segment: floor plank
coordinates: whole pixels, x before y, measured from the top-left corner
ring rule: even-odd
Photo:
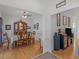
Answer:
[[[36,43],[28,46],[16,48],[7,50],[4,50],[0,49],[0,59],[31,59],[33,57],[42,53],[40,49],[40,44],[38,43]],[[52,53],[58,56],[63,59],[79,59],[79,56],[75,56],[73,53],[73,48],[71,47],[68,48],[64,50],[54,51]]]
[[[53,51],[52,53],[58,56],[63,59],[79,59],[79,56],[75,56],[74,52],[72,47],[68,47],[70,48],[66,48],[65,50]]]
[[[1,50],[0,55],[0,59],[31,59],[33,57],[42,53],[40,49],[40,45],[39,47],[40,44],[38,43],[36,43],[28,46],[16,48],[7,50]]]

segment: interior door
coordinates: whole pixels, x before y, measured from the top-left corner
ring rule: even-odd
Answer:
[[[2,44],[2,18],[0,16],[0,44]]]

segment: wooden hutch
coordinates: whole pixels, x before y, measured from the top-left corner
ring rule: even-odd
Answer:
[[[21,20],[19,21],[14,23],[14,35],[19,35],[20,37],[20,39],[24,39],[24,34],[28,33],[27,32],[27,23],[26,23]]]
[[[24,22],[21,20],[14,23],[14,35],[15,35],[19,36],[19,38],[16,42],[15,40],[15,45],[16,45],[19,46],[17,45],[29,44],[31,41],[34,42],[34,39],[32,35],[32,32],[27,32],[28,27],[26,22]]]

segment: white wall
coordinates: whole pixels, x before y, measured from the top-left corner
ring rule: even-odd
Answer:
[[[48,9],[48,13],[51,15],[55,14],[59,12],[65,11],[76,7],[79,7],[79,0],[66,0],[67,2],[66,1],[66,6],[61,7],[57,9],[56,8],[56,4],[60,2],[61,1],[63,0],[51,0],[47,3],[49,3],[48,6],[49,4]]]
[[[11,36],[13,39],[14,35],[14,22],[21,20],[19,17],[9,16],[5,15],[1,16],[3,17],[3,33],[7,32],[5,33],[7,33],[9,38],[11,39]],[[5,30],[5,25],[11,25],[11,30]],[[29,21],[23,20],[23,21],[28,23],[29,25]],[[13,40],[12,39],[12,41],[13,41]]]
[[[79,12],[78,14],[79,10],[79,6],[78,8],[72,9],[64,12],[64,14],[71,17],[71,27],[74,34],[74,46],[73,44],[74,48],[74,53],[77,52],[77,47],[78,49],[77,44],[78,40],[79,42]]]
[[[51,34],[51,38],[50,36],[51,40],[51,48],[53,51],[54,47],[54,41],[53,37],[55,32],[57,32],[56,22],[57,24],[56,19],[56,15],[52,15],[51,18],[51,32],[50,30]]]
[[[76,44],[78,44],[75,42],[79,41],[79,15],[78,11],[79,13],[79,8],[74,8],[76,9],[72,9],[61,13],[61,15],[69,16],[71,20],[70,24],[71,22],[71,26],[69,27],[71,27],[74,34],[74,46],[73,44],[74,48],[74,52],[76,52],[77,46]],[[57,31],[56,26],[56,15],[53,15],[51,21],[50,25],[51,23],[51,29],[50,34],[51,32],[51,37],[49,38],[53,40],[53,38],[51,38],[53,36],[55,31]],[[53,45],[52,43],[52,47],[53,49]],[[53,26],[52,27],[52,25],[53,25]],[[61,27],[62,29],[62,26]],[[53,44],[53,41],[52,42]]]
[[[61,25],[62,26],[58,27],[57,26],[57,18],[56,14],[51,16],[51,18],[49,19],[51,19],[49,24],[50,24],[49,26],[47,22],[47,24],[50,28],[49,27],[50,31],[49,29],[47,33],[51,33],[49,34],[51,35],[48,34],[49,40],[50,38],[50,44],[49,42],[50,46],[50,51],[54,49],[54,42],[53,39],[54,41],[53,37],[55,32],[57,32],[57,29],[60,28],[62,30],[63,28],[64,31],[62,32],[65,32],[65,28],[69,27],[67,26],[63,26],[63,20],[62,16],[65,16],[70,17],[71,21],[70,19],[70,29],[71,27],[73,32],[76,36],[75,29],[73,27],[73,22],[75,24],[76,15],[75,17],[74,14],[75,11],[69,10],[68,11],[62,12],[61,13]]]
[[[40,38],[41,38],[42,32],[41,23],[42,25],[41,19],[42,21],[41,16],[37,15],[37,16],[34,15],[26,19],[22,19],[21,17],[17,17],[16,15],[16,17],[12,15],[4,14],[2,14],[3,20],[3,33],[7,32],[9,38],[11,39],[11,37],[14,37],[14,22],[20,21],[21,20],[27,23],[27,25],[31,27],[31,29],[26,30],[29,31],[33,31],[34,30],[33,25],[38,22],[39,22],[39,26],[40,24],[39,29],[40,30],[35,30],[37,34],[37,36],[35,36],[37,40],[39,38],[39,34],[40,34]],[[5,25],[11,25],[11,30],[5,30]],[[12,39],[11,42],[13,41]]]
[[[50,26],[51,28],[50,24],[50,20],[51,20],[49,15],[44,15],[43,18],[43,22],[42,20],[43,24],[42,27],[43,37],[42,35],[43,43],[43,53],[50,51],[51,51],[51,44],[50,41],[51,43],[50,35],[51,37],[50,32]],[[48,21],[48,19],[49,19],[49,20]]]
[[[55,21],[56,23],[56,20],[52,20],[53,18],[51,20],[51,16],[49,15],[53,15],[57,13],[71,9],[79,6],[79,1],[77,0],[67,0],[67,5],[58,9],[56,9],[56,4],[60,1],[62,0],[46,0],[46,4],[47,3],[45,7],[47,9],[44,9],[45,11],[43,19],[43,51],[45,52],[53,50],[53,40],[52,42],[53,38],[51,37],[53,37],[56,27],[55,28],[56,24]],[[55,18],[55,17],[54,16],[54,18]],[[52,22],[52,23],[51,24],[51,22]]]
[[[79,26],[78,20],[79,22],[79,12],[78,14],[79,8],[76,8],[74,9],[67,11],[71,13],[68,14],[70,15],[72,20],[71,25],[72,25],[71,28],[72,26],[74,32],[74,30],[78,31],[73,33],[76,33],[76,38],[79,39],[79,34],[78,29],[79,31],[79,27],[78,24]]]
[[[42,39],[42,16],[41,15],[37,16],[39,15],[34,15],[36,16],[32,17],[32,27],[33,29],[31,30],[36,32],[35,38],[37,39],[35,40],[39,40],[39,38]],[[34,29],[34,24],[36,24],[39,23],[39,27],[37,31],[37,29]]]

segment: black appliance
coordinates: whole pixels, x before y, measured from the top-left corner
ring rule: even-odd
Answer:
[[[71,37],[72,36],[72,32],[71,28],[65,28],[65,33],[68,34],[66,35]]]

